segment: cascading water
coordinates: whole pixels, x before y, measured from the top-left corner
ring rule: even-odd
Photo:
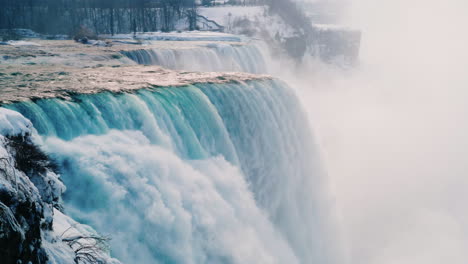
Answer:
[[[197,84],[188,86],[138,90],[133,93],[103,93],[91,95],[74,95],[72,100],[44,99],[7,105],[31,120],[42,139],[41,147],[55,159],[61,168],[62,178],[67,188],[63,198],[66,212],[80,222],[90,225],[99,232],[111,236],[112,255],[124,263],[335,263],[336,257],[331,244],[332,240],[326,196],[322,194],[323,174],[310,131],[297,99],[283,83],[273,80],[218,84]]]
[[[176,70],[199,71],[232,71],[256,73],[265,73],[267,69],[265,61],[260,49],[254,44],[230,44],[212,43],[203,47],[180,49],[145,49],[126,51],[122,51],[123,54],[139,64],[150,65],[158,65],[170,69]]]

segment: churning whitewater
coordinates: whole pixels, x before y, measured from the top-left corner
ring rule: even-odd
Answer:
[[[64,212],[80,223],[88,225],[101,234],[110,235],[111,256],[125,263],[334,263],[336,259],[326,194],[321,193],[324,176],[310,129],[306,126],[307,120],[293,92],[278,80],[256,80],[218,84],[196,84],[178,87],[143,89],[128,93],[75,94],[70,100],[48,99],[21,102],[4,106],[20,113],[32,122],[37,134],[35,142],[55,160],[60,169],[61,177],[67,189],[63,195]]]

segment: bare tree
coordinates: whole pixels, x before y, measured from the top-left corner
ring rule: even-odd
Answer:
[[[127,33],[139,31],[155,31],[159,30],[168,31],[173,31],[177,20],[185,17],[187,14],[186,10],[192,9],[195,4],[195,0],[43,0],[39,1],[29,0],[0,0],[0,29],[24,28],[28,28],[41,33],[54,34],[69,34],[76,31],[80,26],[85,26],[94,30],[96,34],[103,33],[115,34],[116,33]]]
[[[96,235],[91,234],[87,235],[82,234],[76,235],[67,236],[66,234],[71,230],[76,227],[76,224],[71,226],[62,233],[61,237],[63,242],[67,243],[68,246],[75,252],[75,256],[74,260],[76,264],[105,264],[106,262],[105,257],[104,259],[103,254],[109,250],[108,241],[109,243],[110,238],[106,236]]]

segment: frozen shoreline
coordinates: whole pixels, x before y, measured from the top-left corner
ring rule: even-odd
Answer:
[[[135,44],[107,42],[113,44],[108,46],[86,45],[70,40],[53,40],[27,39],[27,43],[31,43],[35,45],[4,45],[0,46],[0,104],[31,99],[56,97],[67,98],[70,93],[96,93],[104,91],[121,92],[144,88],[168,86],[182,86],[197,83],[221,83],[269,78],[270,76],[236,72],[194,72],[169,70],[158,66],[150,66],[138,65],[122,53],[126,51],[136,51],[144,49],[190,49],[205,48],[214,42],[198,41],[151,41]],[[245,45],[245,43],[218,42],[228,45]],[[217,34],[210,34],[211,38]]]
[[[138,89],[174,86],[183,86],[198,83],[216,83],[239,82],[260,79],[267,79],[272,77],[265,75],[256,75],[245,73],[194,72],[185,72],[168,70],[157,66],[139,66],[104,67],[90,68],[76,68],[63,66],[39,67],[30,66],[19,68],[0,68],[1,75],[0,78],[0,104],[5,104],[18,101],[24,101],[29,99],[48,98],[58,97],[67,99],[69,95],[74,93],[91,94],[107,91],[116,92],[121,92],[130,91]]]

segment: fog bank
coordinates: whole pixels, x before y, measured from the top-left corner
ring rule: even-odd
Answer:
[[[466,104],[468,81],[468,39],[465,27],[468,23],[466,12],[468,5],[467,1],[424,1],[354,0],[344,21],[363,31],[360,63],[356,69],[345,71],[315,64],[303,72],[296,84],[319,137],[334,191],[348,255],[349,263],[409,263],[414,264],[465,263],[468,256],[468,215],[464,201],[468,198],[468,179],[466,175],[468,168],[468,108]]]

